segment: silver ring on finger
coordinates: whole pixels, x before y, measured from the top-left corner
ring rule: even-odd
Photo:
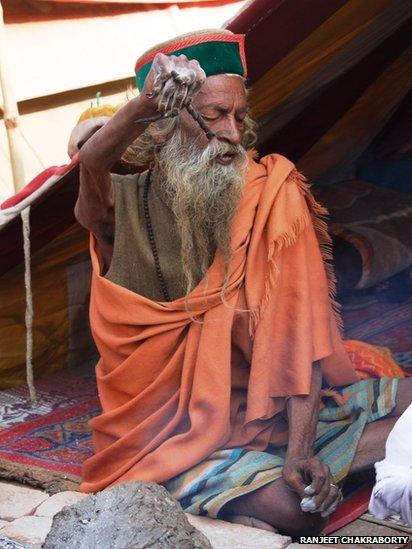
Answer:
[[[337,492],[337,498],[336,498],[339,502],[343,500],[343,495],[341,489],[336,485],[332,483],[331,482],[330,487],[336,488]]]

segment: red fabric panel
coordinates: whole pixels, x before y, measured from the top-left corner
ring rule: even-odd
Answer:
[[[311,0],[309,10],[307,0],[255,0],[230,23],[227,28],[233,32],[246,34],[245,46],[248,65],[249,79],[252,83],[258,79],[296,47],[299,43],[309,35],[321,24],[346,3],[346,0]]]
[[[34,253],[76,222],[74,215],[74,206],[77,198],[79,182],[78,165],[75,163],[65,167],[65,172],[55,184],[38,198],[31,207],[30,223],[31,227],[31,251]],[[21,223],[21,217],[17,216],[0,230],[0,276],[16,265],[23,261],[23,247]],[[20,192],[26,191],[30,184]]]
[[[324,529],[324,534],[329,535],[357,519],[364,513],[367,512],[370,498],[373,487],[373,482],[370,482],[361,487],[343,500],[334,513],[330,516],[328,524]],[[371,524],[371,529],[374,527]]]
[[[6,24],[54,20],[59,19],[76,19],[90,17],[107,17],[130,13],[147,12],[155,12],[159,10],[167,9],[173,5],[179,5],[183,8],[194,7],[214,7],[232,3],[238,0],[201,0],[201,4],[197,1],[170,2],[164,3],[133,1],[133,3],[123,3],[100,2],[93,1],[92,3],[66,2],[51,2],[47,4],[47,10],[44,10],[44,4],[39,1],[30,3],[26,0],[1,0],[4,12],[4,19]]]
[[[52,175],[62,175],[71,169],[77,162],[77,155],[73,157],[70,163],[62,166],[53,166],[44,170],[22,189],[17,193],[5,201],[0,205],[0,209],[6,209],[16,205],[26,198],[43,185]]]

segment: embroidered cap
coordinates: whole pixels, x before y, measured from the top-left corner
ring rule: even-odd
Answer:
[[[135,69],[137,86],[140,91],[143,89],[146,78],[151,68],[154,57],[158,52],[167,55],[185,55],[190,60],[197,59],[207,76],[219,74],[236,74],[247,77],[247,70],[244,46],[244,35],[235,34],[225,29],[215,29],[199,31],[183,35],[158,45],[145,52],[136,62]]]

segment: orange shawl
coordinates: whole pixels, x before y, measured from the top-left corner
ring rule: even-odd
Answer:
[[[221,256],[217,253],[206,278],[189,294],[190,315],[186,311],[184,298],[169,302],[155,302],[111,282],[100,275],[100,261],[93,236],[91,242],[93,272],[90,317],[93,334],[101,356],[97,369],[97,380],[103,413],[92,420],[95,455],[85,462],[82,490],[88,492],[100,490],[111,484],[136,479],[164,482],[201,461],[220,448],[242,445],[262,451],[269,443],[284,444],[288,441],[283,412],[287,396],[309,394],[312,363],[320,359],[325,380],[332,386],[355,382],[357,378],[341,340],[330,295],[333,280],[327,264],[322,261],[322,253],[327,254],[328,239],[325,223],[316,216],[325,212],[314,200],[302,178],[288,177],[295,166],[285,158],[274,153],[257,162],[250,160],[247,185],[232,227],[233,256],[225,305],[221,300],[222,275]],[[248,330],[244,331],[245,346],[251,348],[249,378],[243,406],[233,415],[231,397],[231,344],[234,310],[241,301],[250,309]]]

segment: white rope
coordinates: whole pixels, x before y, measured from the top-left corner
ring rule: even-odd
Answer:
[[[26,330],[26,377],[31,399],[33,403],[37,403],[37,393],[34,385],[33,366],[33,300],[31,284],[31,274],[30,229],[30,206],[29,206],[21,212],[22,225],[23,231],[24,255],[25,274],[24,275],[25,284],[26,302],[25,320]]]

